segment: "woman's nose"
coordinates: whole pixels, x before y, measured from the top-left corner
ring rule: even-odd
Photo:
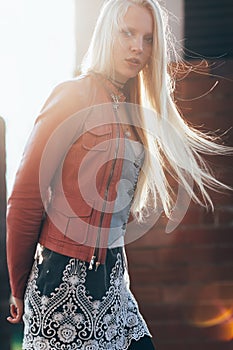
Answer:
[[[139,37],[135,37],[135,39],[134,37],[131,43],[131,50],[132,52],[141,53],[143,52],[143,38]]]

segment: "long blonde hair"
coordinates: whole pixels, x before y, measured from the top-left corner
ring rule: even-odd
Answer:
[[[143,170],[140,174],[138,185],[131,211],[141,221],[144,217],[151,199],[155,210],[161,202],[165,214],[169,217],[174,205],[174,198],[172,189],[167,178],[168,173],[172,175],[194,201],[202,205],[214,207],[212,201],[208,193],[208,189],[229,188],[214,177],[202,157],[203,154],[224,154],[232,152],[232,149],[216,143],[213,136],[204,133],[189,126],[178,111],[173,98],[174,82],[168,71],[170,43],[166,11],[160,5],[157,0],[107,0],[103,6],[97,22],[89,48],[82,64],[82,74],[92,71],[112,77],[114,73],[113,60],[112,56],[114,39],[119,31],[119,26],[129,7],[133,5],[137,5],[147,8],[153,16],[154,26],[152,55],[149,62],[139,75],[130,81],[130,89],[131,101],[147,109],[141,115],[141,126],[144,131],[144,144],[147,149]],[[151,118],[147,118],[147,110],[153,111],[154,118],[151,124]],[[194,187],[199,190],[199,195],[194,191]]]

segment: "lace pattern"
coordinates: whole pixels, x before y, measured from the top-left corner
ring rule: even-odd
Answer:
[[[86,289],[87,264],[77,259],[71,258],[65,268],[63,272],[62,282],[48,295],[42,295],[36,283],[39,271],[36,260],[33,267],[25,295],[25,310],[24,319],[25,327],[24,334],[23,349],[28,350],[79,350],[126,350],[133,339],[137,341],[142,337],[150,334],[146,324],[139,311],[137,303],[129,288],[129,278],[127,270],[124,266],[123,258],[119,252],[117,258],[110,275],[110,284],[101,300],[95,300]]]

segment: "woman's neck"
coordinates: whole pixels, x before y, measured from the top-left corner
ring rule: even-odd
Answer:
[[[124,88],[125,82],[124,83],[110,77],[107,79],[117,88],[121,90]]]

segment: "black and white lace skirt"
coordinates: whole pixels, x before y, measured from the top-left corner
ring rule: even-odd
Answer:
[[[77,259],[67,257],[51,251],[45,248],[42,253],[42,261],[35,260],[25,295],[25,313],[23,318],[25,323],[23,349],[28,350],[79,350],[127,350],[133,340],[137,341],[144,336],[151,336],[146,324],[139,311],[137,303],[129,288],[129,280],[123,247],[118,248],[108,249],[106,263],[100,266],[97,272],[88,270],[88,264]]]

